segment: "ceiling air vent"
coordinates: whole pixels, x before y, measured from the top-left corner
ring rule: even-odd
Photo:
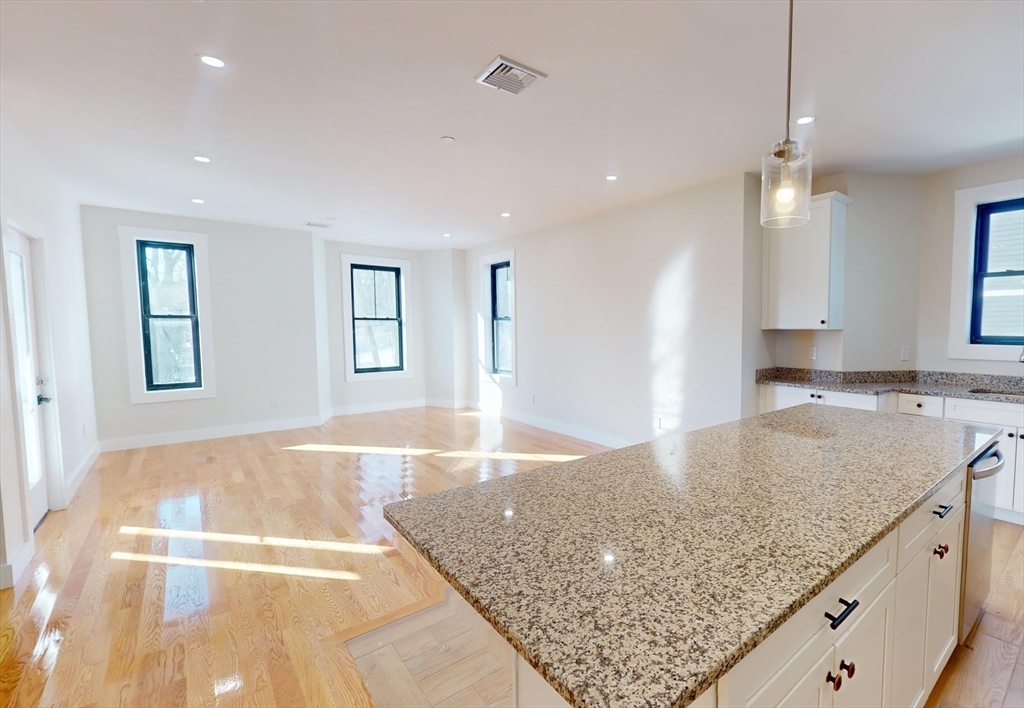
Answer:
[[[305,226],[310,227],[316,228],[325,229],[329,228],[329,224],[309,221],[305,223]]]
[[[546,74],[499,55],[476,79],[477,83],[516,94],[522,93],[536,78],[546,78]]]

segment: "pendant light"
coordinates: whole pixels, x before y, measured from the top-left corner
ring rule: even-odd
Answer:
[[[762,159],[761,215],[760,222],[762,226],[772,228],[784,228],[805,225],[810,219],[811,173],[811,153],[801,149],[798,141],[790,140],[790,114],[793,34],[793,0],[789,1],[789,36],[787,74],[786,120],[785,139],[774,144],[771,149]]]

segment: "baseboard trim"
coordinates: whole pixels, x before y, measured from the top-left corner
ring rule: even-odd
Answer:
[[[1024,525],[1024,512],[1018,512],[1006,509],[996,506],[994,515],[996,519],[1020,525]]]
[[[197,441],[311,427],[319,427],[321,423],[319,415],[300,418],[257,422],[212,428],[177,431],[126,438],[111,439],[100,441],[100,451],[105,452]]]
[[[414,408],[423,407],[427,405],[426,399],[410,399],[410,400],[340,406],[333,407],[333,416],[341,416]]]
[[[101,450],[100,442],[97,442],[89,452],[86,457],[70,477],[66,477],[64,495],[64,506],[58,508],[67,508],[67,506],[74,497],[89,471],[98,458]]]
[[[635,442],[613,436],[586,428],[518,412],[502,410],[500,413],[501,417],[568,436],[595,443],[616,449],[636,444]]]
[[[13,587],[27,567],[31,561],[34,555],[34,541],[31,539],[23,544],[16,555],[9,564],[0,565],[0,589],[5,589]]]

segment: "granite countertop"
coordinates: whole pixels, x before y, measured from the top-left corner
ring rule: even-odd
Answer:
[[[767,379],[759,383],[821,390],[876,395],[892,392],[949,397],[963,399],[982,400],[1013,403],[1024,403],[1024,394],[995,394],[973,393],[970,389],[975,387],[948,385],[915,381],[903,382],[877,383],[820,382],[786,379]]]
[[[571,704],[578,706],[686,706],[917,508],[996,434],[998,428],[808,404],[717,426],[386,506],[384,516]]]

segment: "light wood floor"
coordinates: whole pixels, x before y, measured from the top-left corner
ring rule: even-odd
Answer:
[[[444,600],[444,582],[402,543],[380,512],[384,504],[550,464],[564,456],[586,455],[605,448],[498,418],[431,408],[335,418],[322,427],[102,454],[67,510],[51,513],[36,534],[37,553],[15,589],[0,591],[0,707],[40,705],[100,706],[215,705],[368,705],[372,704],[346,640],[395,618]]]
[[[998,578],[981,619],[963,645],[957,647],[926,704],[926,708],[1024,708],[1024,573],[1024,534],[1021,526],[997,521],[993,554],[993,577]]]

